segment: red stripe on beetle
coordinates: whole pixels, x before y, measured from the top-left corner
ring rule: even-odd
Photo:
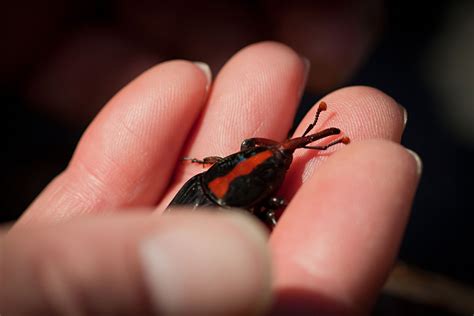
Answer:
[[[237,177],[249,174],[259,165],[273,155],[272,151],[266,150],[255,155],[238,163],[230,172],[223,176],[217,178],[208,183],[208,186],[212,193],[218,198],[223,198],[227,191],[231,182]]]

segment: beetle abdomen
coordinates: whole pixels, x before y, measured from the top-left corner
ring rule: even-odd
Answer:
[[[194,209],[200,207],[215,207],[216,205],[214,201],[210,199],[203,189],[202,178],[203,173],[196,175],[187,181],[179,191],[170,203],[168,208],[178,205],[184,205],[192,207]]]

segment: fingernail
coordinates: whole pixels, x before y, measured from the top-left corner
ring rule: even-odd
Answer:
[[[302,60],[304,68],[304,75],[301,88],[300,89],[300,93],[299,98],[301,99],[302,95],[303,96],[306,86],[308,78],[311,65],[310,60],[307,58],[303,56],[300,56]]]
[[[306,73],[306,77],[309,71],[311,64],[309,59],[303,56],[301,56],[302,62],[303,60],[305,75]]]
[[[206,88],[208,88],[210,85],[212,81],[212,73],[210,68],[209,65],[203,62],[201,62],[195,61],[197,62],[193,62],[205,75],[207,80],[207,84]]]
[[[406,108],[400,104],[398,102],[398,104],[402,110],[403,114],[403,126],[406,127],[407,122],[408,118],[408,114]]]
[[[262,293],[266,292],[270,293],[270,277],[265,275],[269,261],[266,251],[266,237],[259,226],[238,214],[227,216],[217,216],[206,222],[197,220],[191,223],[178,224],[165,231],[159,231],[142,243],[140,248],[140,252],[145,280],[154,307],[159,314],[222,314],[235,312],[226,310],[225,302],[229,302],[233,297],[249,306],[251,313],[261,308]],[[265,286],[258,285],[255,292],[255,284],[269,284]],[[249,293],[247,298],[244,293]]]
[[[422,173],[423,166],[422,161],[418,154],[415,152],[409,149],[406,150],[413,156],[413,157],[416,163],[417,169],[417,174],[419,177]]]

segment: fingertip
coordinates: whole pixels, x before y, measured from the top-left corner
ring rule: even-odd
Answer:
[[[60,221],[79,214],[99,212],[109,208],[149,206],[158,200],[166,189],[176,161],[190,130],[205,104],[209,82],[203,69],[189,61],[181,60],[172,60],[157,65],[146,71],[125,87],[111,99],[90,125],[82,137],[66,170],[43,191],[24,214],[21,222],[29,221],[31,217],[43,221]]]
[[[140,249],[145,281],[150,291],[152,302],[159,313],[168,314],[257,314],[268,308],[270,297],[270,287],[271,277],[268,251],[266,245],[266,235],[261,226],[248,217],[232,211],[225,214],[209,214],[204,210],[196,214],[174,210],[174,214],[165,216],[164,220],[175,222],[170,229],[159,230],[145,240]]]
[[[327,95],[309,111],[299,125],[294,135],[301,136],[305,130],[314,120],[315,114],[323,103],[327,109],[319,117],[315,130],[320,130],[331,127],[340,129],[343,136],[343,144],[350,140],[351,144],[370,139],[384,139],[399,142],[404,129],[404,118],[402,109],[395,100],[380,90],[365,86],[352,86],[339,89]],[[285,194],[292,196],[311,174],[321,166],[323,162],[327,160],[331,154],[339,150],[342,146],[335,146],[324,151],[314,151],[300,150],[295,153],[294,159],[285,181]],[[332,140],[322,140],[315,143],[315,145],[326,145]]]
[[[410,149],[407,149],[407,150],[412,156],[415,161],[416,165],[417,175],[420,177],[422,173],[423,169],[423,164],[422,160],[418,154],[414,151]]]
[[[341,116],[341,121],[346,120],[341,128],[345,128],[346,133],[354,139],[383,138],[399,142],[401,138],[404,128],[404,120],[403,111],[397,102],[390,96],[378,89],[367,86],[352,86],[337,90],[327,96],[328,100],[333,99],[334,110]]]
[[[166,314],[239,315],[258,314],[267,309],[270,301],[271,268],[264,229],[248,216],[211,211],[189,212],[174,211],[170,216],[151,217],[148,210],[127,213],[116,213],[112,216],[92,216],[53,225],[39,225],[33,229],[18,229],[11,234],[0,250],[4,256],[0,272],[0,278],[5,286],[0,287],[0,300],[3,312],[14,314],[112,314],[149,315],[152,311]]]
[[[268,238],[269,236],[268,231],[260,221],[256,220],[255,216],[250,214],[247,210],[236,209],[222,214],[224,219],[231,222],[234,225],[238,226],[239,230],[241,230],[241,234],[252,240],[253,243],[260,247],[262,252],[268,253],[267,244]]]
[[[209,65],[203,62],[199,62],[195,61],[196,62],[193,62],[203,73],[205,75],[207,82],[206,89],[208,89],[212,81],[212,73],[210,68]]]
[[[422,166],[421,158],[413,151],[396,142],[380,139],[368,139],[370,140],[359,141],[351,144],[334,153],[334,159],[342,163],[346,161],[353,163],[362,163],[364,168],[360,172],[376,173],[371,170],[370,166],[375,167],[378,172],[385,171],[392,173],[398,173],[404,176],[408,180],[418,181],[421,174]],[[328,163],[335,164],[334,160]]]
[[[248,45],[240,50],[238,54],[248,54],[246,53],[255,54],[265,53],[270,50],[276,54],[280,54],[282,58],[293,58],[295,61],[298,60],[299,54],[291,47],[287,45],[282,42],[274,41],[263,41]],[[304,63],[303,59],[299,60]]]
[[[310,66],[308,59],[302,56],[292,48],[282,43],[274,41],[265,41],[249,45],[241,49],[225,66],[223,70],[228,71],[227,68],[231,68],[231,71],[236,71],[236,67],[243,67],[243,70],[259,75],[260,79],[272,80],[269,83],[261,82],[265,86],[274,86],[278,83],[274,82],[278,77],[280,84],[284,86],[285,90],[293,94],[296,89],[298,98],[300,97],[306,83],[307,76]]]
[[[327,105],[327,109],[326,114],[322,115],[319,124],[319,128],[330,125],[340,128],[353,141],[366,139],[381,138],[399,142],[401,138],[404,128],[404,115],[403,110],[394,99],[379,89],[367,86],[352,86],[339,89],[325,96],[323,100]],[[313,120],[315,109],[313,108],[304,118],[295,134],[297,135]]]
[[[136,81],[149,81],[152,83],[156,80],[163,78],[181,83],[186,82],[186,87],[193,89],[201,89],[209,84],[212,78],[211,70],[206,63],[197,61],[195,62],[182,59],[173,59],[171,60],[165,61],[155,65],[144,72],[131,83],[132,84]]]
[[[397,143],[380,139],[375,139],[356,142],[343,147],[331,155],[300,189],[281,218],[271,237],[277,274],[276,282],[279,289],[289,286],[299,287],[330,298],[356,311],[367,310],[374,300],[390,270],[397,252],[409,215],[419,179],[418,166],[416,160],[409,151]]]

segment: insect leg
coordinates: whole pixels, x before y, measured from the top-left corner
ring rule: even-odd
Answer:
[[[275,213],[273,210],[269,210],[265,213],[266,221],[270,226],[272,229],[276,226],[277,222],[276,218]]]
[[[340,143],[347,144],[349,144],[350,140],[348,137],[343,137],[341,138],[336,140],[326,145],[318,146],[304,146],[303,148],[319,150],[327,150],[328,148]]]
[[[302,136],[303,137],[305,136],[313,129],[317,122],[319,118],[321,112],[326,110],[327,108],[327,104],[323,101],[321,101],[317,110],[313,123],[310,124],[305,131]]]
[[[183,160],[190,161],[192,162],[190,163],[196,163],[204,165],[212,165],[222,160],[223,159],[222,157],[214,156],[209,156],[211,157],[206,157],[203,159],[202,160],[195,158],[184,157]]]
[[[276,197],[272,197],[265,202],[260,209],[260,213],[257,216],[263,221],[272,229],[274,228],[277,222],[275,211],[275,210],[285,206],[287,205],[284,199]]]
[[[270,146],[275,145],[280,143],[278,142],[270,139],[262,138],[250,138],[244,140],[241,145],[241,151],[259,146]]]

